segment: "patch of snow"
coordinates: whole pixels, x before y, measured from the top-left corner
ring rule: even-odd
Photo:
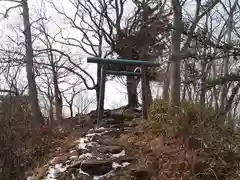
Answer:
[[[90,133],[85,136],[87,137],[91,137],[102,133]]]
[[[77,156],[71,156],[70,158],[71,160],[76,159],[79,157]]]
[[[74,174],[71,174],[71,176],[72,180],[76,180],[76,178]]]
[[[94,130],[103,130],[107,128],[104,127],[98,127],[100,128],[91,129]],[[89,131],[90,131],[90,130],[89,129]]]
[[[54,158],[50,160],[49,164],[54,164],[56,160],[57,158],[58,160],[58,157],[54,157]]]
[[[72,153],[76,151],[77,150],[71,150],[68,152]]]
[[[130,164],[129,162],[124,162],[121,164],[123,168],[124,167],[131,165]]]
[[[122,165],[118,164],[120,163],[114,162],[112,164],[112,168],[115,169],[116,169],[120,167],[122,167]]]
[[[121,167],[125,167],[131,164],[128,162],[124,162],[120,164],[116,162],[113,162],[112,165],[112,167],[114,170]]]
[[[57,174],[61,172],[65,172],[67,170],[67,166],[63,166],[63,165],[61,162],[60,164],[56,164],[54,167],[50,167],[48,171],[48,175],[46,176],[45,180],[57,180],[56,178]]]
[[[90,176],[89,174],[85,172],[80,168],[78,172],[81,174],[84,174]]]
[[[112,154],[113,157],[119,157],[127,155],[125,154],[125,150],[122,150],[120,153],[116,154]]]
[[[96,142],[92,142],[92,138],[93,139],[95,135],[102,135],[111,131],[111,130],[108,129],[103,127],[99,127],[101,128],[90,129],[88,134],[85,135],[85,137],[80,138],[76,141],[78,146],[77,148],[86,150],[90,147],[96,147],[100,145]],[[52,166],[48,167],[47,176],[43,179],[46,180],[57,180],[57,175],[61,172],[65,172],[69,166],[70,165],[57,164],[53,164],[57,157],[54,157],[50,162],[50,166],[52,163]],[[127,166],[131,164],[129,162],[125,162],[121,163],[113,162],[112,165],[112,170],[109,172],[103,175],[99,176],[95,176],[94,175],[93,180],[101,180],[114,176],[115,172],[116,169],[119,168]],[[93,157],[93,154],[88,152],[88,153],[81,154],[80,156],[74,155],[69,157],[69,159],[65,162],[70,162],[75,159],[79,159],[84,160],[81,162],[83,162],[87,159]],[[116,154],[107,154],[111,157],[114,157],[119,158],[117,157],[125,156],[126,154],[125,150],[122,150],[120,153]],[[90,176],[89,174],[81,170],[81,168],[78,170],[80,174],[84,174]],[[101,130],[101,132],[97,133],[92,133],[90,132],[95,130]],[[75,177],[73,173],[71,176],[73,180],[77,178]],[[101,160],[104,158],[98,157],[96,157],[97,160]],[[33,177],[28,177],[27,180],[33,180]],[[72,153],[77,150],[71,150],[68,152]]]
[[[90,147],[94,147],[94,145],[98,146],[100,145],[96,142],[91,142],[87,145]]]
[[[88,142],[88,138],[81,138],[76,142],[79,142],[78,147],[80,149],[86,149],[86,147],[88,143],[85,142]]]
[[[140,106],[138,106],[133,109],[140,111],[142,110],[142,107]]]

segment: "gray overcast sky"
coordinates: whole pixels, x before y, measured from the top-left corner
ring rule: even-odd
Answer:
[[[112,81],[107,83],[106,88],[106,99],[105,108],[110,108],[119,106],[123,105],[127,103],[126,94],[126,90],[123,86],[118,83],[114,81]],[[29,0],[29,4],[30,12],[32,20],[36,19],[36,15],[40,8],[43,4],[42,3],[43,1],[46,8],[48,16],[60,26],[62,27],[66,27],[63,23],[63,19],[59,18],[60,16],[56,13],[48,2],[47,0]],[[8,19],[3,21],[1,21],[0,26],[2,30],[0,36],[1,34],[1,39],[7,39],[6,37],[8,34],[11,38],[13,36],[11,29],[15,27],[22,26],[22,20],[20,16],[19,15],[19,10],[16,10],[12,11]],[[56,5],[60,7],[60,10],[62,5],[64,9],[67,14],[75,13],[74,12],[74,10],[69,2],[69,0],[54,0]],[[90,64],[89,66],[88,64],[88,72],[95,77],[96,77],[96,65],[94,65]],[[55,34],[59,31],[58,30],[54,24],[48,24],[48,27],[50,31],[50,33]],[[193,12],[194,10],[193,1],[188,1],[187,5],[188,12]],[[72,34],[76,37],[80,34],[76,32],[67,28],[67,31]],[[158,88],[153,88],[153,96],[159,95],[161,93],[156,89]],[[126,12],[130,12],[132,7],[130,3],[127,6]],[[95,96],[95,91],[89,91],[90,96]],[[9,7],[9,3],[4,2],[5,7]],[[0,6],[0,11],[2,11],[6,8]],[[74,49],[79,53],[82,51],[79,49]],[[61,86],[66,86],[68,85],[64,84]],[[3,1],[2,3],[0,5],[3,5]],[[87,56],[85,55],[83,54],[83,56]]]
[[[106,83],[106,89],[105,108],[111,108],[123,105],[127,103],[126,94],[126,90],[123,86],[118,83],[114,81],[113,81]],[[9,40],[7,36],[12,37],[12,39],[15,35],[15,33],[13,33],[12,29],[18,27],[16,28],[22,27],[22,20],[20,15],[19,14],[20,11],[16,9],[17,10],[12,10],[7,20],[5,20],[1,19],[0,24],[0,30],[1,28],[0,34],[1,42],[8,43],[9,43]],[[33,16],[30,18],[33,20],[35,19],[35,13],[37,9],[41,6],[41,1],[39,0],[29,0],[29,6],[30,12]],[[59,24],[58,25],[62,23],[62,20],[50,6],[46,3],[47,14],[51,16],[52,20]],[[95,77],[96,77],[96,65],[88,65],[88,72]],[[4,12],[6,7],[10,7],[11,3],[4,2],[0,2],[0,12]],[[72,11],[71,7],[68,1],[66,0],[64,2],[64,8],[67,13]],[[58,32],[58,29],[55,30],[54,25],[51,28],[51,24],[49,24],[49,28],[53,34]],[[90,97],[91,95],[95,96],[95,91],[89,91]],[[63,2],[62,0],[58,0],[57,3]],[[25,72],[23,70],[23,76],[25,76]],[[81,50],[80,49],[76,51],[80,52]],[[73,33],[77,36],[79,34]],[[23,37],[23,34],[19,35]],[[62,86],[67,86],[66,84]],[[62,26],[64,26],[63,23]]]

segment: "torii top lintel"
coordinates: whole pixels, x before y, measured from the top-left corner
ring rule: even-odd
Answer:
[[[96,57],[88,57],[87,60],[88,63],[92,63],[105,64],[122,64],[130,66],[139,66],[152,67],[156,67],[160,65],[160,64],[154,61],[137,60],[120,59],[111,59]]]

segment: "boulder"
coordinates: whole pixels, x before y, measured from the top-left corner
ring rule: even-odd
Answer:
[[[80,160],[78,160],[76,161],[69,166],[68,169],[71,169],[80,168],[81,166],[82,161]]]
[[[110,153],[115,154],[120,153],[123,149],[121,147],[117,146],[100,146],[97,150],[98,152],[103,153]]]
[[[83,171],[91,175],[103,175],[111,171],[112,169],[112,161],[108,160],[93,160],[89,159],[91,160],[86,160],[82,162],[81,167],[82,171]]]
[[[111,124],[109,125],[118,124],[122,124],[123,122],[123,120],[121,119],[107,118],[109,119],[103,119],[103,123],[106,124]]]
[[[116,145],[119,143],[109,138],[103,138],[105,139],[101,139],[99,142],[99,144],[104,145],[111,146]]]
[[[120,131],[122,130],[116,129],[111,129],[111,130],[103,132],[102,135],[109,136],[115,138],[119,138],[122,132]]]
[[[118,145],[118,142],[117,142],[110,137],[108,136],[95,135],[92,139],[92,141],[96,142],[101,145],[111,145],[109,146],[114,145]]]

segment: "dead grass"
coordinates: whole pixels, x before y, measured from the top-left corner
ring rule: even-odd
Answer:
[[[74,129],[70,130],[70,126],[66,128],[62,127],[60,132],[59,127],[48,126],[44,126],[36,128],[29,128],[28,124],[30,119],[28,107],[22,105],[21,102],[17,103],[12,103],[8,98],[8,101],[3,101],[0,108],[0,174],[0,179],[9,180],[15,180],[24,179],[25,175],[25,171],[29,171],[32,167],[37,167],[42,164],[46,164],[50,157],[57,153],[56,148],[63,145],[67,148],[71,146],[71,142],[74,138],[73,130]],[[62,151],[66,150],[63,147]]]
[[[239,145],[239,134],[235,131],[223,124],[221,119],[216,119],[216,113],[211,109],[202,108],[197,105],[191,104],[186,102],[182,103],[181,108],[169,108],[165,103],[161,102],[154,102],[150,110],[149,122],[143,124],[139,124],[132,132],[122,135],[119,141],[123,144],[130,157],[135,157],[136,161],[131,164],[130,168],[120,172],[115,179],[120,179],[131,180],[135,179],[154,180],[166,180],[170,179],[174,180],[178,179],[189,180],[223,180],[227,179],[234,180],[240,179],[238,172],[240,159],[240,154],[237,148]]]

